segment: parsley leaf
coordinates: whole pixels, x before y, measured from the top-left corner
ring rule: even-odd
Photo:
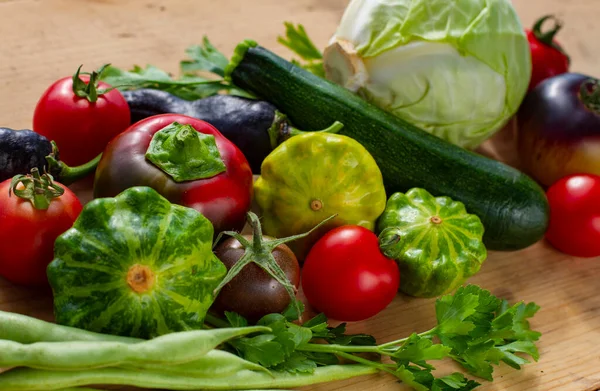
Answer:
[[[225,316],[230,325],[230,327],[244,327],[248,326],[248,322],[245,318],[238,314],[234,312],[225,311]]]
[[[517,369],[530,361],[522,355],[527,355],[538,361],[539,353],[535,344],[541,333],[531,330],[529,320],[540,308],[533,303],[518,303],[512,306],[496,297],[488,291],[471,285],[458,289],[454,294],[439,298],[436,302],[437,327],[420,334],[414,333],[408,337],[376,346],[374,337],[365,334],[347,335],[345,322],[331,328],[325,315],[320,314],[300,325],[291,322],[297,318],[298,313],[288,309],[282,314],[268,314],[257,323],[271,328],[271,332],[237,338],[228,342],[241,357],[275,371],[287,372],[295,375],[310,374],[318,367],[353,361],[363,366],[369,366],[391,374],[417,391],[471,391],[480,384],[458,372],[437,378],[434,374],[435,367],[429,362],[449,357],[461,365],[472,375],[492,381],[494,366],[503,362]],[[232,313],[226,313],[227,321],[214,321],[218,323],[244,327],[247,323],[243,317]],[[386,356],[393,361],[381,360]]]
[[[287,320],[291,322],[300,319],[301,316],[305,309],[304,303],[298,300],[295,300],[295,302],[290,303],[287,308],[283,311],[283,315]]]
[[[435,379],[430,390],[435,391],[455,391],[453,390],[469,391],[479,386],[481,384],[475,381],[466,379],[463,374],[457,373],[453,373],[453,374],[439,378]]]
[[[285,37],[279,36],[278,38],[278,42],[285,46],[301,58],[304,62],[303,64],[296,60],[292,60],[292,63],[303,68],[316,75],[321,77],[325,77],[325,72],[322,59],[322,54],[316,47],[305,31],[304,26],[300,24],[296,27],[293,23],[285,22],[286,32]]]
[[[516,341],[503,346],[497,348],[503,353],[502,359],[505,363],[516,369],[520,369],[523,364],[529,363],[528,360],[514,354],[518,352],[528,354],[536,361],[539,359],[539,353],[537,348],[535,344],[531,341]]]
[[[376,340],[373,336],[366,334],[358,334],[346,335],[346,323],[342,323],[334,328],[328,328],[328,334],[324,337],[326,341],[332,344],[343,345],[368,346],[372,346],[376,345]]]
[[[129,71],[122,70],[113,66],[109,66],[102,71],[101,80],[120,90],[128,90],[144,88],[149,88],[162,90],[186,100],[194,100],[217,94],[218,92],[233,88],[222,80],[211,80],[202,77],[186,75],[178,79],[174,79],[170,74],[152,65],[147,65],[145,69],[137,65]]]
[[[229,62],[226,56],[219,51],[212,45],[207,36],[203,36],[203,44],[188,47],[185,51],[189,58],[180,62],[180,66],[183,73],[187,74],[199,71],[206,71],[223,77],[225,73],[225,69]]]
[[[391,354],[392,359],[397,362],[403,364],[407,364],[410,362],[432,369],[434,368],[425,365],[425,361],[430,360],[440,360],[448,356],[451,350],[449,347],[439,344],[434,344],[430,339],[422,337],[415,333],[413,333],[406,341],[399,350]]]
[[[273,369],[278,370],[286,371],[292,373],[313,373],[317,366],[316,362],[308,358],[305,354],[298,352],[294,352],[286,361],[279,365]]]
[[[449,295],[439,299],[436,305],[436,312],[438,316],[438,326],[434,329],[442,344],[451,348],[451,357],[474,375],[489,380],[493,380],[493,365],[497,365],[502,361],[517,369],[528,361],[514,353],[526,353],[536,360],[540,357],[534,342],[539,338],[540,333],[530,329],[530,325],[527,319],[533,316],[540,307],[533,303],[527,304],[519,303],[511,307],[505,302],[493,296],[490,292],[475,286],[471,285],[458,289],[454,295]]]
[[[279,343],[273,340],[276,338],[274,334],[265,334],[252,337],[247,337],[232,341],[231,343],[244,359],[257,363],[267,368],[280,364],[285,361],[285,355]]]
[[[454,335],[466,335],[475,328],[475,324],[469,320],[467,318],[475,313],[479,303],[479,298],[476,294],[468,292],[463,288],[459,288],[455,294],[445,296],[437,300],[436,305],[436,315],[438,323],[437,329],[439,333],[447,336]]]

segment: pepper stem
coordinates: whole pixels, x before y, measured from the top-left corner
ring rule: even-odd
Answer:
[[[558,32],[562,29],[563,25],[562,21],[557,18],[553,15],[546,15],[539,19],[534,25],[532,29],[532,32],[537,40],[545,45],[553,48],[557,50],[567,57],[567,58],[570,65],[570,58],[562,48],[562,47],[555,43],[554,39]],[[553,28],[547,31],[542,31],[544,23],[549,20],[554,22]]]
[[[296,128],[291,125],[286,115],[276,110],[272,126],[268,130],[271,146],[273,149],[291,137],[308,133],[313,133],[310,131],[303,131]],[[344,126],[342,122],[336,121],[327,128],[315,132],[326,133],[338,133]]]
[[[580,87],[579,97],[581,101],[586,107],[589,110],[599,115],[600,115],[600,80],[591,78],[583,82]]]
[[[210,178],[227,170],[213,135],[201,133],[190,125],[174,122],[155,133],[144,157],[170,177],[176,182],[189,181]]]
[[[98,87],[99,77],[110,64],[105,64],[98,70],[91,73],[92,74],[87,73],[90,77],[88,84],[80,78],[81,70],[82,66],[81,64],[72,78],[73,82],[73,93],[77,96],[81,98],[85,98],[91,103],[95,103],[98,99],[99,96],[107,92],[107,90],[99,90]]]
[[[69,185],[77,181],[86,177],[95,171],[102,157],[102,153],[89,162],[79,166],[71,167],[58,159],[58,149],[56,143],[52,140],[52,153],[45,158],[48,164],[48,171],[57,176],[63,185]]]
[[[52,176],[47,173],[40,175],[38,168],[33,168],[30,174],[26,175],[16,175],[12,180],[9,189],[9,197],[12,193],[17,197],[28,200],[31,202],[35,209],[42,210],[47,210],[52,200],[61,196],[64,194],[64,189],[53,182]]]

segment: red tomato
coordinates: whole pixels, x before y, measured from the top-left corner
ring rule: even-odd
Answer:
[[[51,200],[48,209],[44,210],[36,209],[30,201],[19,197],[14,194],[9,196],[9,190],[11,183],[10,179],[0,183],[0,275],[10,281],[18,284],[43,286],[48,284],[46,273],[47,265],[53,260],[53,249],[56,238],[72,226],[82,209],[82,205],[74,193],[64,186],[53,182],[64,189],[64,194]]]
[[[532,76],[530,81],[529,92],[544,80],[557,75],[568,72],[569,68],[569,58],[562,49],[560,45],[553,38],[559,32],[563,25],[557,20],[553,16],[549,15],[538,20],[532,30],[526,30],[527,36],[530,46],[532,61]],[[555,24],[552,30],[545,32],[541,32],[542,24],[548,20],[552,20]]]
[[[567,254],[580,257],[591,257],[600,256],[600,176],[588,174],[577,174],[565,177],[559,180],[548,189],[547,194],[550,206],[550,222],[546,237],[549,242],[559,250]]]
[[[384,256],[380,250],[377,236],[368,229],[358,226],[341,226],[327,233],[311,249],[304,263],[301,280],[304,293],[310,304],[330,318],[342,321],[358,321],[374,316],[390,304],[399,289],[400,273],[396,262]]]
[[[120,92],[116,89],[100,94],[95,101],[94,96],[86,97],[87,92],[82,90],[89,86],[90,77],[84,74],[74,88],[73,77],[66,77],[57,81],[46,90],[40,99],[35,110],[33,120],[33,130],[57,144],[61,160],[67,164],[74,166],[83,164],[93,159],[102,152],[110,140],[123,131],[130,125],[130,111],[126,101]],[[110,88],[108,84],[96,81],[97,74],[93,73],[94,85],[97,90],[102,90]],[[76,95],[76,90],[83,96]]]

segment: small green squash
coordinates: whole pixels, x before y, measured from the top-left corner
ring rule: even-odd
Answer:
[[[214,299],[213,292],[228,270],[212,252],[213,227],[209,220],[194,209],[172,204],[150,187],[133,187],[112,198],[99,198],[87,204],[71,229],[57,239],[55,245],[55,258],[47,268],[48,276],[54,295],[54,310],[57,323],[102,333],[144,338],[150,338],[172,332],[201,328],[206,314]]]
[[[391,196],[384,212],[378,221],[378,230],[380,234],[380,247],[384,254],[398,262],[401,273],[400,291],[410,295],[420,297],[435,297],[451,291],[463,284],[467,278],[478,272],[487,255],[487,251],[482,241],[484,228],[478,216],[467,213],[463,204],[448,197],[434,197],[424,189],[414,188],[405,193],[396,193]]]
[[[337,216],[307,237],[290,243],[291,248],[299,259],[303,259],[316,240],[329,230],[344,225],[359,225],[371,230],[375,229],[376,220],[385,208],[386,196],[382,175],[374,159],[365,148],[356,141],[346,136],[324,132],[310,132],[289,138],[267,156],[261,167],[261,175],[255,183],[255,199],[262,212],[262,223],[265,234],[278,238],[292,236],[306,232],[330,216]]]

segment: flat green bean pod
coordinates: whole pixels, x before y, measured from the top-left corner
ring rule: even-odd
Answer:
[[[23,344],[12,341],[0,340],[0,367],[14,367],[23,366],[40,369],[79,370],[115,366],[126,364],[154,364],[173,365],[197,360],[224,342],[233,338],[251,333],[269,331],[267,327],[257,326],[255,327],[231,328],[189,331],[167,334],[154,339],[133,344],[107,341],[40,342],[29,344]]]
[[[191,377],[211,377],[228,376],[236,373],[242,370],[248,370],[261,371],[270,374],[269,370],[260,365],[246,360],[234,354],[221,350],[216,349],[209,352],[198,360],[176,365],[147,364],[123,365],[122,368],[133,369],[140,369],[154,372],[158,372]]]
[[[149,371],[129,370],[118,368],[107,368],[79,371],[50,371],[26,368],[16,368],[0,375],[0,391],[43,391],[60,390],[65,388],[98,384],[132,386],[143,388],[178,390],[239,390],[285,388],[300,387],[314,384],[347,379],[355,377],[377,373],[378,369],[370,366],[359,364],[335,365],[317,368],[312,374],[293,374],[285,372],[272,372],[272,375],[262,372],[243,370],[231,376],[198,378]]]
[[[59,325],[28,316],[4,311],[0,311],[0,339],[9,340],[26,344],[38,342],[85,341],[112,341],[126,343],[134,343],[143,341],[139,339],[91,332],[77,328]]]

